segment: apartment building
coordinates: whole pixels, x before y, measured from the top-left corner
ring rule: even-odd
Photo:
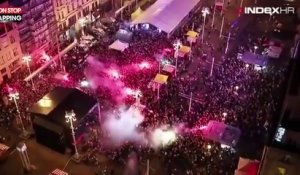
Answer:
[[[67,41],[65,40],[72,41],[79,34],[84,26],[88,23],[95,20],[92,14],[95,10],[99,8],[103,3],[107,2],[107,0],[53,0],[53,4],[55,13],[56,20],[58,21],[59,35],[59,39],[62,40]]]
[[[286,91],[282,100],[281,104],[278,105],[278,110],[272,119],[271,126],[268,143],[265,148],[263,156],[261,162],[260,169],[258,173],[260,175],[272,175],[276,174],[285,175],[299,175],[300,157],[300,113],[300,78],[299,74],[300,68],[300,41],[298,41],[295,46],[295,48],[292,59],[291,58],[288,71],[288,75],[286,79]]]
[[[10,78],[12,74],[20,68],[22,63],[21,64],[21,59],[23,55],[21,50],[19,34],[17,26],[15,23],[0,23],[0,83],[1,83],[6,79]],[[8,6],[7,1],[6,3],[2,3],[1,2],[0,7],[6,7]]]
[[[35,63],[40,61],[43,54],[45,53],[49,55],[55,55],[57,52],[56,45],[57,41],[54,37],[57,33],[57,23],[55,19],[54,10],[52,0],[32,0],[24,2],[21,7],[25,13],[23,15],[23,21],[17,25],[19,29],[21,46],[23,53],[30,54],[34,60]]]

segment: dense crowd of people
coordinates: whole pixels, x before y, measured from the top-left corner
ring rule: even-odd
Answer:
[[[161,31],[154,29],[145,29],[141,26],[132,30],[134,36],[129,48],[122,53],[108,49],[108,43],[113,42],[109,40],[102,41],[103,37],[111,38],[121,22],[117,20],[114,24],[110,24],[111,31],[104,36],[96,38],[97,43],[87,50],[77,46],[64,56],[64,60],[70,81],[66,82],[55,78],[56,69],[49,68],[34,79],[36,89],[32,92],[32,86],[22,80],[27,72],[21,73],[10,82],[3,86],[1,93],[7,95],[9,86],[19,90],[20,97],[18,101],[22,115],[26,125],[30,125],[30,118],[25,111],[40,98],[56,86],[78,87],[80,81],[85,78],[84,69],[88,66],[85,60],[91,54],[100,62],[110,65],[115,64],[120,68],[124,84],[128,87],[141,89],[142,94],[141,103],[147,107],[144,113],[145,119],[140,127],[144,129],[165,124],[172,126],[183,122],[188,129],[197,126],[205,126],[210,120],[219,121],[238,128],[242,131],[242,137],[252,139],[256,137],[260,145],[266,135],[268,122],[278,101],[278,96],[284,77],[285,67],[277,67],[270,65],[261,70],[255,70],[254,66],[246,64],[237,58],[238,49],[233,49],[232,53],[227,55],[221,65],[215,69],[211,77],[208,71],[200,68],[194,73],[188,72],[191,62],[187,59],[179,60],[177,77],[171,74],[167,84],[162,86],[160,90],[160,98],[157,100],[157,92],[147,86],[157,73],[160,65],[154,55],[161,54],[174,65],[173,52],[165,53],[166,49],[173,50],[173,43],[175,39],[179,39],[186,44],[185,34],[193,25],[195,29],[202,27],[201,11],[190,15],[190,20],[169,38]],[[88,119],[83,125],[88,126],[87,136],[80,145],[80,151],[84,152],[84,162],[97,166],[101,166],[96,155],[103,153],[114,162],[125,163],[128,155],[132,151],[136,152],[142,162],[151,159],[157,158],[161,161],[164,173],[172,175],[179,174],[199,174],[220,175],[233,174],[239,156],[236,152],[239,148],[224,148],[220,144],[207,140],[200,135],[192,133],[187,133],[179,137],[177,141],[170,146],[156,150],[148,147],[142,147],[133,143],[127,143],[119,148],[108,150],[101,146],[101,134],[97,121]],[[111,99],[117,94],[109,94],[107,89],[82,89],[100,100],[103,109],[113,109],[119,104]],[[3,101],[8,103],[0,103],[0,123],[7,127],[13,125],[13,121],[16,111],[13,103],[4,97]],[[215,52],[221,52],[226,43],[219,44],[215,50],[213,40],[204,45],[196,43],[193,49],[192,59],[205,57],[206,53],[200,50],[210,50],[210,57]],[[140,70],[136,72],[126,69],[127,65],[139,63],[144,61],[150,62],[151,68]],[[180,92],[184,94],[194,93],[203,103],[193,102],[191,112],[188,111],[188,100],[179,95]],[[127,105],[133,105],[134,99],[129,97],[126,101]],[[214,28],[207,30],[211,33],[219,31]],[[112,174],[115,172],[106,170],[104,172]]]

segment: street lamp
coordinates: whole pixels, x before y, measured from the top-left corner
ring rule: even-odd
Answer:
[[[243,1],[245,0],[241,0],[240,5],[240,9],[242,9],[243,5]],[[240,12],[239,15],[240,17]]]
[[[179,50],[182,45],[180,40],[177,40],[173,45],[175,52],[174,53],[175,61],[175,65],[176,69],[175,72],[175,76],[177,76],[177,70],[178,62],[178,58]]]
[[[254,48],[254,54],[256,54],[256,50],[258,49],[258,46],[255,45]]]
[[[17,101],[19,98],[19,93],[16,91],[12,91],[14,92],[10,92],[8,96],[9,96],[9,100],[14,102],[18,115],[18,117],[20,121],[22,132],[20,136],[22,138],[27,139],[29,136],[29,134],[25,128],[23,122],[20,111],[18,105]]]
[[[74,154],[73,158],[78,161],[79,159],[80,161],[80,156],[78,152],[77,147],[75,136],[73,121],[74,122],[76,121],[76,117],[75,117],[76,115],[73,110],[70,111],[66,111],[65,120],[66,118],[66,123],[70,123],[70,126],[72,137],[75,150],[75,154]]]
[[[212,76],[213,72],[214,65],[215,59],[213,56],[212,61],[209,77],[210,76]]]
[[[207,147],[208,150],[211,150],[212,146],[208,144]]]
[[[216,0],[215,0],[214,5],[214,7],[213,14],[211,27],[215,26],[214,25],[215,16],[216,8]],[[224,4],[223,3],[223,5],[224,5]]]
[[[227,54],[229,46],[230,36],[231,38],[231,32],[229,32],[229,34],[227,38],[226,46],[225,50],[225,54]]]
[[[29,72],[29,77],[31,75],[31,71],[29,63],[33,60],[32,59],[30,55],[26,55],[22,57],[23,61],[25,62]],[[33,90],[35,90],[35,86],[33,80],[33,78],[30,78],[30,82],[31,80]]]
[[[204,36],[205,24],[205,20],[207,15],[210,14],[209,10],[210,9],[206,7],[204,8],[203,8],[201,12],[202,12],[202,16],[204,17],[203,25],[202,34],[202,44],[203,42]]]

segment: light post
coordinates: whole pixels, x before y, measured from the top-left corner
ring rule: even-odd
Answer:
[[[213,14],[211,27],[215,26],[214,25],[215,16],[216,8],[216,2],[215,0],[214,7]],[[224,4],[223,3],[223,5],[224,5]]]
[[[256,54],[256,50],[258,49],[258,46],[255,45],[254,48],[254,54]]]
[[[20,137],[25,139],[29,138],[29,134],[25,128],[23,122],[20,111],[18,105],[17,101],[19,98],[19,93],[16,91],[12,92],[10,92],[9,95],[9,100],[13,101],[15,105],[18,115],[18,117],[20,121],[22,132],[20,136]]]
[[[119,0],[121,1],[121,20],[123,20],[123,0]]]
[[[202,36],[202,42],[203,44],[204,37],[205,23],[206,17],[210,12],[209,13],[209,8],[205,7],[206,8],[203,8],[201,12],[202,12],[202,15],[204,19],[203,23]]]
[[[138,7],[138,0],[135,0],[136,10]]]
[[[66,123],[70,123],[70,126],[72,137],[75,150],[75,153],[73,157],[76,160],[74,161],[79,161],[80,159],[80,154],[78,153],[76,141],[74,127],[73,122],[77,121],[76,120],[76,116],[75,118],[76,115],[73,110],[69,111],[66,111],[65,117],[66,121]]]
[[[210,76],[212,76],[213,72],[214,64],[215,58],[213,56],[212,61],[210,72]]]
[[[221,38],[222,36],[224,24],[224,15],[223,15],[221,24],[220,33],[219,37]]]
[[[178,61],[178,58],[179,50],[182,45],[180,40],[177,40],[173,45],[175,52],[174,53],[175,61],[175,65],[176,69],[175,72],[175,76],[177,76]]]
[[[190,41],[190,48],[189,57],[189,61],[191,61],[192,53],[192,41]]]
[[[227,38],[227,41],[225,50],[225,54],[227,54],[228,49],[229,45],[229,41],[231,36],[231,32],[229,32],[229,34]]]
[[[244,0],[241,0],[240,5],[240,9],[242,9],[243,3]],[[240,12],[239,15],[240,17]]]
[[[159,59],[158,63],[159,73],[161,72],[161,61]]]
[[[30,64],[29,64],[32,60],[31,56],[29,55],[24,56],[22,58],[23,60],[26,64],[27,68],[29,72],[29,77],[31,74]],[[33,78],[30,78],[30,79],[32,86],[33,90],[35,90],[35,86],[33,80]]]
[[[192,101],[193,100],[192,96],[193,96],[192,92],[190,93],[189,106],[189,110],[188,108],[189,112],[191,111]]]
[[[150,175],[150,161],[151,160],[147,159],[147,166],[146,175]]]

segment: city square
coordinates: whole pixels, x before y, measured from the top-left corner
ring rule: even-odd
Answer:
[[[300,121],[299,74],[300,70],[299,55],[300,40],[299,9],[300,5],[298,1],[234,0],[82,0],[45,0],[17,1],[13,0],[0,3],[0,8],[17,7],[22,9],[22,22],[0,22],[0,33],[0,84],[1,101],[0,106],[0,175],[103,175],[182,175],[296,175],[300,159],[299,125]],[[296,10],[280,14],[245,14],[247,6],[252,13],[252,7],[278,7]]]

